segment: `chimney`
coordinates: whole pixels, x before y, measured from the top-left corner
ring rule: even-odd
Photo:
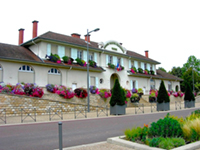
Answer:
[[[148,54],[148,50],[145,51],[145,55],[148,59],[149,58]]]
[[[19,42],[18,43],[19,45],[23,43],[24,34],[24,30],[25,29],[21,28],[19,30]]]
[[[38,21],[35,20],[31,23],[33,23],[33,33],[32,38],[38,37],[37,36],[37,29]]]
[[[88,37],[88,41],[90,44],[90,35],[86,36],[88,35],[85,35],[85,41],[87,41],[87,37]]]
[[[80,38],[81,35],[76,33],[72,33],[71,36],[77,38],[81,39]]]

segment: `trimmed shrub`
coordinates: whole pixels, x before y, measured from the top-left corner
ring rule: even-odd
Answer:
[[[195,101],[195,98],[190,85],[188,84],[190,83],[186,83],[186,87],[184,100],[186,100],[191,101],[191,100]]]
[[[117,104],[118,105],[125,105],[125,96],[124,91],[121,87],[118,79],[116,79],[115,82],[112,92],[112,95],[109,103],[110,103],[111,106],[113,106]]]
[[[164,103],[170,102],[170,101],[167,90],[166,90],[163,80],[162,80],[160,85],[158,94],[157,101],[159,103],[161,103],[166,102]]]

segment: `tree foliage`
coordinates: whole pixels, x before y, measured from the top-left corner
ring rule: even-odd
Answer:
[[[121,87],[118,79],[116,79],[115,82],[112,92],[112,95],[110,101],[110,105],[113,106],[117,104],[118,105],[125,105],[125,100],[124,91]]]
[[[163,67],[159,67],[158,70],[160,70],[166,72],[167,72]]]
[[[169,71],[169,73],[180,78],[182,77],[183,73],[182,68],[180,67],[173,67],[171,71]]]
[[[200,65],[200,59],[198,59],[194,56],[193,55],[189,56],[189,57],[187,61],[183,66],[183,72],[184,72],[189,69],[192,68],[194,68],[194,70],[199,71],[200,71],[200,67],[199,69]]]
[[[163,80],[162,80],[160,85],[157,99],[158,103],[161,103],[166,102],[164,103],[170,102],[170,100],[165,86]]]

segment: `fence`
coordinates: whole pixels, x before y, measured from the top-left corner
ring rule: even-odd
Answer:
[[[90,112],[87,111],[87,106],[83,105],[76,105],[72,108],[63,108],[62,105],[57,105],[46,108],[45,114],[43,111],[41,114],[40,110],[34,107],[16,107],[14,108],[18,114],[9,114],[7,110],[11,108],[0,108],[0,124],[16,123],[33,122],[60,120],[76,119],[85,118],[105,117],[109,116],[109,108],[106,104],[106,106],[91,106]],[[156,103],[152,103],[148,106],[142,103],[139,103],[134,105],[134,107],[127,107],[126,112],[128,114],[150,113],[158,112],[157,111],[157,105]],[[178,101],[180,102],[174,102],[176,103],[170,105],[170,110],[179,110],[184,109],[184,105],[188,105],[183,102]],[[196,103],[196,106],[199,107],[200,103]]]

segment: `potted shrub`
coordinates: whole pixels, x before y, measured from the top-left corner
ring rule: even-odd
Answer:
[[[137,94],[138,92],[140,99],[143,94],[143,89],[141,88],[139,88],[137,92]]]
[[[139,95],[136,93],[134,93],[131,97],[130,99],[131,103],[138,103],[140,99]]]
[[[187,83],[186,82],[186,87],[184,101],[184,107],[187,108],[195,107],[195,98],[190,85]]]
[[[113,115],[124,115],[126,113],[125,108],[126,108],[125,101],[124,91],[121,87],[118,79],[116,79],[115,82],[112,92],[112,94],[109,104],[110,102],[110,114]]]
[[[165,111],[170,110],[170,101],[167,90],[166,90],[163,80],[162,80],[160,85],[157,99],[157,111]]]

